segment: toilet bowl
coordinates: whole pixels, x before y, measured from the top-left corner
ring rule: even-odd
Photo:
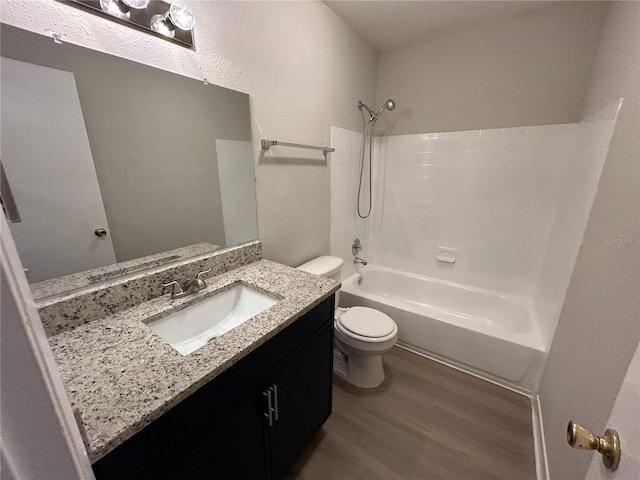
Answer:
[[[393,320],[385,314],[372,308],[355,306],[345,310],[337,307],[334,322],[335,349],[334,354],[334,372],[349,382],[357,386],[365,388],[373,388],[379,386],[385,378],[382,360],[382,355],[392,348],[397,340],[397,326]],[[323,256],[312,260],[298,267],[298,269],[340,281],[340,273],[343,263],[342,258],[331,256]],[[336,305],[338,304],[339,296],[339,291],[336,295]]]

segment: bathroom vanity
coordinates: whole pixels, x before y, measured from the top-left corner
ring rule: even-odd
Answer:
[[[72,324],[75,317],[88,316],[87,301],[82,302],[82,310],[71,315],[69,306],[59,308],[69,325],[57,324],[50,328],[51,304],[42,309],[51,346],[62,376],[97,479],[196,479],[200,478],[279,479],[286,475],[298,454],[331,413],[334,293],[339,286],[336,282],[259,258],[247,261],[240,258],[238,268],[231,268],[223,250],[203,262],[217,266],[224,265],[224,271],[207,279],[208,286],[195,294],[174,301],[166,294],[149,299],[112,314],[100,315],[92,313],[93,319]],[[152,330],[148,324],[238,284],[250,286],[277,298],[277,303],[223,335],[215,338],[188,355],[182,355]],[[160,267],[149,282],[164,282],[178,270]],[[150,275],[141,273],[140,278],[128,281],[138,285]],[[127,285],[112,285],[125,292]],[[193,262],[200,269],[203,260]]]
[[[332,320],[333,300],[327,299],[274,337],[191,395],[113,451],[93,465],[97,479],[147,478],[162,479],[197,479],[202,478],[231,479],[278,479],[284,477],[298,454],[331,413],[333,326]]]

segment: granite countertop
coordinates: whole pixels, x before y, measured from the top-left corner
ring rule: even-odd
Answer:
[[[49,338],[50,343],[64,382],[91,461],[95,462],[153,421],[324,300],[339,288],[337,282],[266,260],[261,260],[206,280],[209,286],[200,292],[182,299],[171,300],[167,294],[115,314],[62,332]],[[153,332],[145,323],[186,307],[238,281],[282,298],[278,303],[222,336],[213,339],[206,345],[184,357]]]

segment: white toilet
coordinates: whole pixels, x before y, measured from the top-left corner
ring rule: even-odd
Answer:
[[[392,348],[397,340],[397,326],[393,320],[385,314],[372,308],[356,306],[346,310],[337,308],[334,323],[335,344],[334,357],[334,372],[356,386],[367,388],[377,387],[384,381],[384,373],[382,361],[382,355]],[[339,282],[343,262],[342,258],[331,256],[320,256],[298,267],[301,270],[333,279]],[[339,292],[336,292],[336,307],[339,301]]]

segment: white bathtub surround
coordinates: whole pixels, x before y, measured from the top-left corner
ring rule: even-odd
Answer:
[[[404,271],[510,294],[531,296],[535,288],[535,280],[541,257],[541,247],[545,242],[553,222],[556,198],[562,188],[562,177],[575,140],[577,124],[385,137],[381,139],[380,175],[384,183],[384,211],[376,211],[375,217],[382,220],[371,228],[372,261],[376,264]],[[441,245],[457,249],[456,265],[448,265],[436,261],[435,256]]]
[[[452,284],[465,291],[484,291],[487,298],[507,299],[481,314],[464,308],[476,308],[478,302],[465,299],[443,308],[437,306],[445,292],[438,291],[435,298],[425,298],[423,288],[418,298],[406,301],[411,288],[400,275],[385,288],[399,288],[415,328],[400,327],[399,339],[406,335],[413,347],[476,368],[525,390],[535,391],[555,329],[609,143],[618,107],[617,103],[580,123],[382,137],[375,140],[373,213],[365,222],[356,218],[355,205],[359,171],[361,134],[332,127],[332,145],[338,148],[331,161],[331,253],[345,258],[345,278],[357,270],[352,264],[351,241],[358,235],[364,247],[360,255],[372,264],[405,273],[409,280],[420,276],[424,282]],[[475,344],[477,335],[488,335],[488,344],[506,342],[503,346],[476,355],[455,343],[462,337]],[[473,317],[495,322],[508,318],[501,331],[458,324],[458,319]],[[457,250],[455,263],[437,261],[436,255],[444,247]],[[416,303],[438,310],[436,324],[431,313],[416,312]],[[433,332],[444,335],[444,328],[458,337],[434,341]],[[422,315],[432,330],[421,330],[416,315]],[[392,294],[390,290],[377,292],[385,303]],[[518,315],[511,311],[515,304],[523,309]],[[442,342],[452,342],[451,348],[443,348]],[[416,340],[424,335],[424,346]],[[526,334],[517,331],[525,324]]]
[[[545,244],[544,258],[536,283],[534,297],[541,331],[548,351],[556,328],[570,279],[583,238],[587,220],[592,206],[622,100],[622,98],[582,121],[578,126],[576,146],[568,160],[561,190],[555,200],[555,217]],[[600,239],[604,243],[623,243],[630,240],[613,236]]]

